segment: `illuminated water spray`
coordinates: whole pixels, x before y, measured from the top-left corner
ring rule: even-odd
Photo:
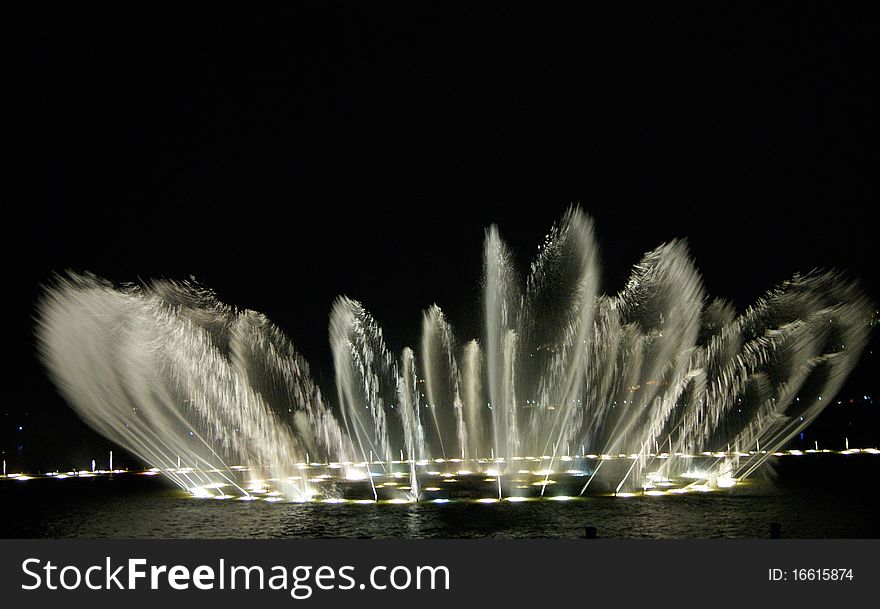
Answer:
[[[43,360],[63,396],[89,425],[198,495],[335,500],[322,483],[331,479],[369,485],[374,500],[389,488],[401,489],[395,500],[414,500],[441,489],[421,483],[442,475],[451,486],[453,474],[486,476],[498,498],[523,498],[533,485],[542,496],[559,471],[581,476],[580,491],[589,493],[599,479],[617,494],[692,478],[720,488],[745,478],[805,427],[829,404],[856,363],[868,337],[871,305],[856,285],[831,272],[794,276],[740,315],[729,303],[708,298],[684,243],[676,240],[646,254],[618,295],[600,294],[598,256],[591,219],[574,207],[551,229],[524,278],[518,275],[512,253],[494,226],[487,233],[484,254],[483,336],[460,344],[446,315],[435,304],[424,312],[420,346],[395,354],[386,346],[380,326],[359,302],[340,296],[330,315],[330,340],[335,372],[335,394],[328,399],[311,379],[307,363],[284,334],[259,313],[231,308],[197,285],[164,281],[121,287],[87,274],[58,279],[39,304],[38,342]],[[702,456],[698,472],[693,456]]]

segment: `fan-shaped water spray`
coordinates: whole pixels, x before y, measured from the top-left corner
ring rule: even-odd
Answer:
[[[280,495],[296,500],[346,496],[349,484],[369,487],[373,499],[392,488],[398,500],[418,499],[429,489],[421,481],[473,474],[489,480],[502,498],[544,491],[561,468],[579,478],[577,491],[589,492],[601,482],[614,492],[677,480],[697,480],[723,485],[748,476],[828,406],[857,361],[868,338],[871,305],[855,284],[829,272],[794,276],[739,316],[726,301],[708,300],[685,244],[676,240],[646,254],[619,295],[600,295],[597,247],[590,218],[574,207],[551,229],[523,282],[518,277],[511,253],[494,226],[487,233],[484,253],[483,336],[460,343],[447,316],[434,304],[423,313],[421,345],[395,356],[385,343],[380,326],[359,302],[340,296],[330,315],[330,340],[335,372],[335,394],[328,400],[311,379],[308,366],[287,337],[261,314],[233,309],[197,285],[164,281],[119,288],[90,275],[72,275],[49,286],[39,307],[38,340],[42,358],[63,396],[88,424],[195,494]]]

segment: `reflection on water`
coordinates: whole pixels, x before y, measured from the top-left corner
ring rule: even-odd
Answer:
[[[586,526],[596,526],[600,537],[683,538],[766,537],[770,522],[782,522],[783,536],[807,538],[880,537],[880,529],[873,515],[876,502],[867,481],[876,479],[878,466],[876,459],[848,459],[826,465],[788,461],[779,464],[776,482],[758,482],[730,491],[672,496],[596,497],[576,501],[506,502],[490,503],[464,502],[388,505],[366,504],[284,503],[202,500],[169,486],[158,477],[130,476],[58,480],[0,481],[0,501],[4,506],[0,532],[1,537],[170,538],[319,538],[364,537],[378,538],[581,537]]]

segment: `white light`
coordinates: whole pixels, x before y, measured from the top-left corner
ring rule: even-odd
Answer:
[[[718,488],[730,488],[735,486],[737,482],[734,478],[728,475],[717,476],[715,483]]]

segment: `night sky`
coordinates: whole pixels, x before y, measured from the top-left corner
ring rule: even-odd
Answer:
[[[860,279],[872,298],[880,300],[877,266],[878,136],[877,23],[835,7],[765,6],[748,15],[735,6],[708,14],[656,12],[513,12],[509,7],[451,12],[441,4],[378,12],[361,6],[329,8],[317,5],[271,14],[254,8],[223,14],[20,6],[4,9],[8,29],[3,81],[8,109],[3,116],[10,193],[3,198],[5,388],[0,409],[0,445],[9,459],[25,467],[65,467],[107,448],[64,406],[36,359],[33,334],[34,303],[54,272],[85,269],[115,281],[196,277],[227,303],[264,312],[290,335],[326,389],[333,383],[326,329],[331,303],[339,293],[358,299],[375,315],[394,351],[417,341],[422,309],[435,302],[445,309],[463,340],[479,334],[481,251],[485,228],[496,222],[524,271],[550,225],[574,202],[594,216],[600,241],[604,292],[618,291],[641,254],[672,238],[687,237],[709,294],[729,298],[741,309],[794,272],[837,267]],[[874,363],[868,358],[845,391],[847,396],[878,390]]]

